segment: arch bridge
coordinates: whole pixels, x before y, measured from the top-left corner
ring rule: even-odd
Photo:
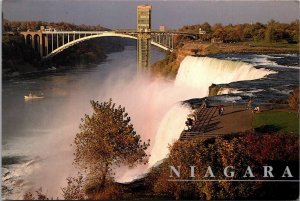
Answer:
[[[137,7],[137,30],[122,30],[100,31],[68,31],[58,30],[51,28],[46,29],[42,26],[40,30],[34,31],[21,32],[25,39],[25,43],[30,44],[35,51],[39,52],[42,59],[48,59],[54,56],[68,48],[74,45],[94,38],[107,37],[115,37],[128,38],[137,40],[137,59],[138,69],[148,67],[150,63],[150,50],[151,44],[167,51],[173,51],[174,47],[174,35],[184,35],[196,39],[198,35],[193,33],[170,31],[165,31],[164,27],[161,31],[151,30],[151,11],[152,7],[147,5],[141,5]]]
[[[196,37],[194,34],[181,32],[162,32],[158,31],[146,32],[122,31],[45,31],[41,30],[34,32],[30,31],[26,32],[21,32],[21,35],[24,35],[25,43],[31,45],[33,49],[39,52],[41,57],[45,59],[52,57],[71,46],[90,39],[104,37],[115,37],[128,38],[137,40],[140,38],[144,38],[151,37],[151,44],[156,46],[164,50],[169,51],[173,51],[174,47],[174,35],[186,35],[196,39]]]
[[[35,51],[39,52],[42,59],[48,59],[54,56],[68,48],[74,45],[94,38],[107,37],[115,37],[128,38],[136,40],[143,39],[150,39],[151,44],[160,48],[167,51],[173,51],[174,47],[174,35],[184,35],[196,38],[193,34],[181,32],[166,32],[156,31],[146,32],[128,31],[130,30],[122,31],[119,30],[115,31],[48,31],[40,30],[35,32],[30,31],[26,32],[20,32],[24,37],[26,44],[30,44]]]

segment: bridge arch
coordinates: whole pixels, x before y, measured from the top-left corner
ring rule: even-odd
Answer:
[[[25,43],[28,45],[32,45],[32,42],[33,38],[31,34],[27,34],[25,37]]]
[[[135,36],[124,34],[112,32],[104,32],[104,33],[87,36],[83,37],[84,38],[79,38],[63,45],[57,48],[50,53],[46,56],[45,55],[45,59],[50,58],[54,56],[68,48],[81,42],[92,39],[96,38],[107,37],[115,37],[128,38],[137,40],[138,38]],[[162,45],[153,41],[151,41],[151,44],[156,46],[164,50],[168,51],[172,51],[172,50]]]
[[[33,45],[34,50],[39,50],[39,46],[40,36],[37,34],[36,34],[32,37]]]

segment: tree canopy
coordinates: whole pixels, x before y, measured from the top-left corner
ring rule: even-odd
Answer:
[[[71,31],[75,31],[73,30],[80,31],[84,30],[87,31],[96,31],[109,30],[99,25],[91,26],[93,25],[83,25],[85,24],[80,25],[64,22],[56,22],[36,21],[10,21],[4,18],[3,23],[4,32],[17,32],[30,30],[35,31],[40,29],[40,26],[50,26],[58,30]]]
[[[263,134],[249,133],[238,136],[234,135],[229,135],[215,139],[209,139],[205,140],[200,138],[194,140],[180,141],[175,142],[170,148],[170,153],[168,158],[164,161],[159,170],[150,172],[154,192],[160,195],[164,195],[169,198],[182,199],[224,200],[241,199],[293,199],[299,196],[298,183],[272,183],[256,181],[250,182],[241,182],[219,181],[221,182],[207,181],[210,179],[223,180],[224,178],[224,168],[232,166],[228,173],[234,169],[234,173],[231,178],[225,178],[226,179],[243,179],[247,165],[251,167],[256,179],[258,180],[263,178],[262,165],[271,165],[274,169],[274,177],[279,178],[282,174],[284,169],[287,165],[295,175],[293,179],[298,179],[299,159],[299,138],[295,136],[280,134]],[[180,179],[208,179],[208,180],[193,182],[168,181],[171,179],[177,179],[177,176],[170,177],[170,166],[180,167]],[[210,166],[215,177],[213,178],[204,178],[208,166]],[[190,165],[195,166],[194,178],[190,178]]]
[[[296,20],[290,23],[282,23],[272,20],[266,24],[263,24],[258,22],[249,24],[249,23],[240,24],[232,25],[233,24],[223,25],[218,23],[211,26],[206,22],[200,24],[185,26],[179,29],[181,31],[191,32],[195,33],[199,33],[199,27],[202,31],[206,31],[205,37],[202,37],[203,39],[208,41],[212,39],[212,38],[216,38],[224,42],[259,41],[265,40],[267,42],[277,42],[286,41],[290,43],[299,43],[299,20]],[[187,40],[189,38],[180,37]]]
[[[79,127],[80,131],[76,136],[74,142],[76,147],[75,150],[75,163],[86,171],[88,180],[94,184],[90,185],[97,184],[96,191],[98,192],[104,189],[106,184],[113,180],[113,168],[117,166],[124,165],[133,166],[139,163],[147,163],[148,157],[145,151],[149,145],[149,142],[142,142],[140,135],[137,134],[130,122],[131,120],[127,113],[125,112],[125,108],[120,106],[116,107],[115,102],[114,104],[111,99],[109,101],[100,103],[97,101],[91,101],[91,105],[93,110],[93,115],[85,115]]]

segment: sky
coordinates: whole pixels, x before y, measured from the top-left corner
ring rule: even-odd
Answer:
[[[299,18],[299,1],[280,1],[276,0],[272,1],[227,1],[208,0],[204,1],[196,0],[193,1],[189,0],[184,1],[172,0],[150,0],[146,1],[120,0],[4,0],[2,6],[4,18],[11,20],[20,20],[25,21],[30,20],[34,21],[67,22],[78,24],[98,25],[113,29],[131,29],[136,27],[136,6],[140,4],[147,4],[152,5],[152,28],[158,28],[160,24],[165,26],[170,29],[180,28],[185,25],[197,24],[207,22],[211,24],[220,23],[225,24],[252,23],[259,22],[266,23],[272,19],[283,22],[290,22]]]

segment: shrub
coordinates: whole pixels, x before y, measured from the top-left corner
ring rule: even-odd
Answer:
[[[297,88],[294,88],[293,93],[292,91],[289,97],[288,102],[291,108],[297,110],[299,110],[299,87],[295,87]]]
[[[72,177],[68,177],[67,180],[68,184],[67,187],[62,188],[62,193],[65,200],[84,200],[85,198],[85,194],[83,188],[83,184],[84,184],[83,180],[83,176],[82,175],[78,173],[78,174],[77,178]]]
[[[180,179],[192,179],[190,176],[190,165],[195,166],[195,179],[203,179],[209,165],[211,167],[215,176],[214,180],[224,180],[224,168],[230,166],[234,166],[234,175],[233,179],[242,179],[248,166],[250,166],[254,175],[257,180],[263,178],[262,166],[266,165],[270,165],[274,167],[274,175],[281,176],[286,165],[293,169],[293,173],[297,172],[299,165],[297,165],[299,161],[299,139],[294,136],[278,134],[270,134],[260,135],[253,133],[249,133],[241,136],[226,136],[214,139],[202,140],[204,139],[198,139],[187,141],[177,141],[171,146],[169,156],[160,167],[160,170],[155,172],[156,178],[154,190],[157,194],[166,195],[171,198],[180,199],[204,199],[208,200],[223,199],[274,199],[279,196],[282,199],[292,199],[298,196],[297,183],[277,183],[275,182],[269,183],[257,181],[250,182],[206,181],[189,182],[173,181],[168,181],[171,179],[176,179],[176,176],[170,177],[170,166],[180,166]],[[267,190],[274,187],[275,193]],[[300,175],[294,175],[295,179]]]

